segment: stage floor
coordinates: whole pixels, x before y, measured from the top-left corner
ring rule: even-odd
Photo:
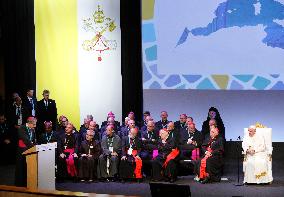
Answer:
[[[178,180],[173,184],[179,184],[190,185],[191,192],[192,196],[248,196],[267,197],[265,196],[278,197],[284,197],[284,143],[273,143],[274,150],[273,153],[273,174],[274,180],[271,185],[252,185],[236,186],[233,184],[237,183],[237,165],[235,151],[236,142],[228,142],[226,146],[226,156],[224,173],[223,178],[227,178],[229,180],[224,180],[219,183],[201,184],[193,181],[194,175],[180,176]],[[89,183],[75,183],[71,182],[57,183],[56,188],[57,190],[86,192],[104,194],[128,195],[143,196],[151,196],[149,181],[146,180],[142,183],[127,183],[113,182],[105,183],[107,182]],[[14,179],[14,164],[9,166],[0,166],[0,185],[13,185]],[[240,182],[242,182],[243,178],[241,175]]]

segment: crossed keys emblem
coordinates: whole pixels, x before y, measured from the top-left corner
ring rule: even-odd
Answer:
[[[107,38],[104,34],[107,32],[112,32],[116,29],[115,20],[108,17],[105,17],[104,12],[101,8],[100,4],[99,6],[98,4],[98,9],[94,12],[93,16],[85,19],[83,19],[83,27],[87,32],[90,31],[95,33],[95,36],[89,40],[84,40],[82,45],[84,50],[89,51],[94,51],[97,53],[98,57],[98,61],[102,61],[102,54],[106,51],[112,50],[116,50],[117,46],[117,44],[116,40],[112,40],[108,39]]]

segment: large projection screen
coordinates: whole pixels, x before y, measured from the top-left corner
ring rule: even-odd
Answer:
[[[284,141],[283,128],[281,123],[284,119],[282,114],[284,107],[284,0],[216,0],[212,1],[206,0],[179,0],[175,1],[167,0],[150,0],[142,2],[142,35],[143,57],[143,76],[144,110],[150,110],[157,121],[161,110],[168,111],[170,120],[178,120],[179,114],[185,113],[193,117],[199,130],[206,118],[208,110],[212,105],[218,108],[226,128],[226,140],[236,140],[238,136],[243,136],[243,128],[259,122],[273,129],[273,141],[279,142]]]

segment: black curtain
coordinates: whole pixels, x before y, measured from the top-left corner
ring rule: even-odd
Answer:
[[[130,111],[134,111],[137,120],[142,120],[143,108],[143,100],[142,77],[142,57],[141,24],[141,0],[121,0],[120,2],[121,8],[120,12],[121,28],[121,51],[122,87],[122,108],[123,114],[122,121]]]
[[[6,99],[10,99],[12,92],[17,92],[24,96],[26,95],[26,91],[29,87],[35,90],[36,82],[35,50],[34,14],[34,0],[1,0],[1,33],[3,57],[4,61],[5,83],[5,91]]]
[[[5,92],[6,98],[9,98],[13,92],[18,92],[24,96],[26,91],[29,87],[35,89],[36,83],[35,43],[34,16],[34,0],[1,0],[1,24],[3,44],[3,51],[5,70]],[[122,95],[122,104],[123,118],[131,111],[135,112],[137,120],[141,120],[142,116],[143,104],[142,77],[142,54],[141,31],[141,0],[121,0],[121,17],[121,45]]]

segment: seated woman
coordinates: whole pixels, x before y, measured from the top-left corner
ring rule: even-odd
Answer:
[[[173,138],[169,138],[169,134],[167,130],[168,129],[161,129],[160,132],[160,138],[158,141],[158,154],[152,161],[152,181],[159,181],[164,179],[167,181],[173,182],[176,180],[177,176],[177,170],[175,158],[178,156],[179,152],[175,145],[174,139]]]
[[[95,131],[91,130],[87,130],[86,135],[86,140],[84,140],[81,144],[79,151],[80,156],[79,161],[79,178],[83,181],[87,180],[91,183],[93,181],[97,174],[96,172],[97,168],[98,158],[100,155],[101,150],[99,142],[95,141],[94,139]]]
[[[142,145],[141,141],[138,137],[138,132],[137,128],[131,128],[128,136],[124,136],[122,140],[122,155],[120,163],[119,170],[120,178],[122,178],[124,182],[125,180],[126,179],[137,179],[139,182],[142,178],[142,161],[139,155]]]
[[[242,147],[245,153],[244,169],[244,183],[254,183],[258,184],[263,183],[268,183],[272,181],[272,177],[268,176],[268,158],[266,150],[265,141],[264,137],[260,134],[256,132],[256,127],[254,126],[250,126],[248,130],[248,135],[244,136]]]
[[[196,175],[195,179],[196,181],[200,181],[202,183],[206,183],[210,181],[214,181],[218,182],[221,180],[221,176],[223,164],[223,154],[224,150],[223,141],[222,137],[219,136],[219,131],[217,127],[212,126],[210,132],[210,136],[206,139],[202,145],[203,152],[205,153],[202,159],[198,160],[195,165],[195,171]]]

